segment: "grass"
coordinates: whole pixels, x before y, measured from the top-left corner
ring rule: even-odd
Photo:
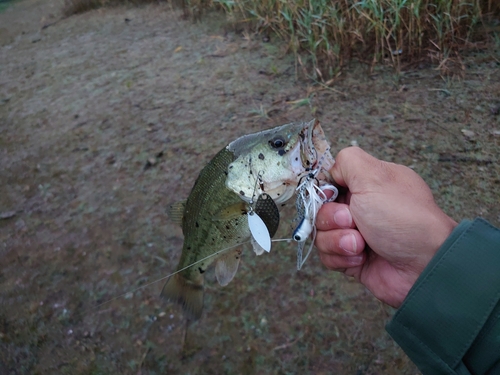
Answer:
[[[282,37],[289,41],[289,48],[296,56],[298,63],[306,66],[317,78],[324,79],[332,77],[353,58],[369,63],[372,71],[377,64],[389,64],[399,71],[404,63],[413,63],[426,59],[436,59],[444,71],[463,48],[489,41],[492,37],[483,25],[484,20],[500,16],[500,6],[491,1],[435,0],[334,0],[264,1],[214,0],[213,4],[222,7],[231,18],[240,22],[252,24],[255,30],[260,31],[270,29]]]
[[[0,0],[0,12],[2,12],[8,8],[15,0]]]
[[[293,1],[273,0],[172,0],[172,4],[182,6],[185,15],[198,20],[205,10],[216,9],[223,10],[234,27],[261,33],[273,33],[288,42],[288,49],[295,55],[296,61],[305,73],[323,82],[336,76],[351,60],[356,59],[368,64],[371,72],[379,65],[390,65],[398,72],[408,65],[419,63],[425,60],[435,63],[443,74],[462,74],[464,68],[459,55],[464,48],[480,47],[486,43],[495,42],[500,14],[500,4],[491,0],[300,0]],[[69,15],[105,5],[125,3],[123,0],[67,0],[64,13]],[[153,0],[127,0],[126,3],[145,3]]]

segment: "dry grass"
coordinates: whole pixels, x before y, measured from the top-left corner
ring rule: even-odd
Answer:
[[[498,25],[500,14],[500,4],[491,0],[335,0],[298,0],[292,1],[272,0],[170,0],[174,5],[182,6],[185,16],[198,20],[206,9],[222,9],[235,27],[262,33],[275,33],[288,42],[289,49],[295,56],[297,64],[306,75],[324,82],[335,76],[353,58],[369,64],[371,73],[376,65],[391,65],[399,73],[405,66],[427,61],[435,63],[444,74],[463,74],[463,69],[460,54],[465,48],[477,48],[498,38]],[[156,0],[66,0],[64,14],[69,15],[107,5],[148,3]]]
[[[399,72],[404,65],[417,63],[424,60],[436,62],[443,73],[462,71],[460,52],[465,48],[476,47],[491,41],[494,30],[490,27],[500,15],[500,4],[491,0],[451,0],[308,0],[288,1],[266,0],[253,1],[233,0],[184,0],[185,8],[198,14],[202,7],[222,8],[236,25],[246,24],[258,32],[274,32],[289,42],[289,49],[296,55],[296,61],[317,79],[324,80],[332,78],[353,58],[366,62],[373,68],[379,63],[391,65]]]
[[[214,4],[220,4],[234,20],[253,24],[257,30],[270,29],[288,40],[290,48],[295,54],[299,63],[311,67],[314,75],[319,79],[331,78],[348,62],[353,58],[368,62],[372,68],[379,63],[390,64],[399,72],[403,64],[413,63],[425,59],[436,59],[442,68],[449,67],[451,62],[456,65],[457,52],[473,43],[488,41],[490,34],[480,27],[485,17],[492,18],[500,16],[500,6],[491,1],[435,0],[305,0],[284,2],[272,0],[261,1],[221,0],[214,0]]]

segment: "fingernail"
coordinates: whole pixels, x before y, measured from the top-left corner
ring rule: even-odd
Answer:
[[[356,239],[354,235],[352,234],[347,234],[340,238],[339,244],[340,248],[344,250],[347,253],[351,254],[355,254],[356,252]]]
[[[361,255],[354,256],[347,258],[352,265],[358,265],[362,263],[363,261],[363,254],[359,254]]]
[[[351,226],[352,222],[352,217],[349,210],[345,208],[335,212],[333,217],[335,222],[339,227],[343,227],[348,228]]]

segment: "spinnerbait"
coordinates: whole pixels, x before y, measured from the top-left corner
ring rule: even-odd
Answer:
[[[316,235],[316,229],[315,225],[317,213],[324,203],[334,201],[338,195],[338,189],[334,186],[330,184],[325,184],[322,186],[318,186],[318,181],[316,177],[320,169],[318,168],[304,177],[302,181],[297,188],[298,193],[296,203],[299,220],[299,224],[293,233],[293,239],[298,243],[297,256],[297,268],[299,271],[307,259],[313,247]],[[304,259],[303,257],[303,251],[306,241],[312,232],[312,242]],[[333,194],[329,199],[325,193],[329,189]]]

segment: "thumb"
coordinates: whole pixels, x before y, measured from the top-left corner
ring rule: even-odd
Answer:
[[[334,166],[331,168],[330,173],[336,183],[342,186],[347,187],[351,190],[360,188],[363,181],[369,180],[369,175],[373,176],[380,167],[381,162],[377,159],[358,147],[350,147],[342,149],[337,155]]]

